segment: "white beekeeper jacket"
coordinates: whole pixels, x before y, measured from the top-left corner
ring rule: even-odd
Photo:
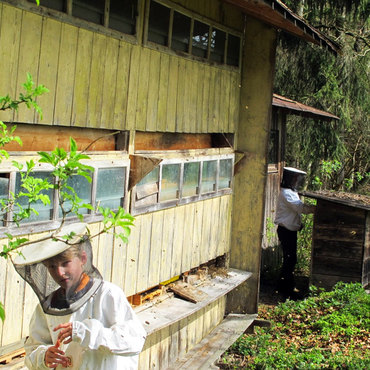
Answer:
[[[122,290],[114,284],[104,281],[95,294],[79,309],[71,314],[63,316],[45,314],[40,305],[37,306],[30,323],[30,335],[25,344],[26,355],[25,364],[30,369],[49,369],[44,362],[45,351],[57,342],[58,332],[52,331],[57,325],[68,322],[72,322],[72,342],[66,345],[62,344],[60,348],[72,359],[72,366],[67,369],[92,370],[111,370],[138,369],[138,357],[145,342],[146,332],[128,302]],[[56,369],[63,369],[60,364]]]
[[[275,220],[276,225],[282,226],[291,231],[296,231],[300,230],[301,226],[301,213],[310,213],[311,211],[310,206],[306,205],[301,201],[297,192],[292,190],[288,188],[281,188],[278,199]]]

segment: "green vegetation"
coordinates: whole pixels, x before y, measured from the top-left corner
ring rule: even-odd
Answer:
[[[259,307],[259,317],[271,321],[271,328],[255,327],[255,334],[243,334],[222,357],[218,365],[224,369],[370,369],[370,349],[368,340],[370,333],[370,295],[366,293],[360,284],[349,284],[339,283],[329,292],[318,291],[315,287],[311,287],[311,295],[303,301],[287,301],[275,307],[263,306]]]
[[[340,45],[341,55],[335,56],[317,46],[284,33],[281,34],[277,51],[277,60],[274,87],[275,92],[284,96],[332,113],[339,117],[339,121],[321,122],[312,119],[296,116],[288,116],[287,128],[286,157],[287,164],[301,168],[308,172],[310,188],[312,181],[315,189],[341,190],[369,194],[370,175],[369,171],[370,151],[369,144],[370,126],[369,122],[370,112],[370,77],[369,73],[370,53],[370,9],[369,2],[365,0],[284,0],[286,5],[305,18],[308,22]]]

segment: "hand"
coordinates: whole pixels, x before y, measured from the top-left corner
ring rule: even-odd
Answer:
[[[58,338],[57,338],[60,343],[67,344],[71,342],[72,340],[72,322],[67,323],[61,324],[54,328],[53,330],[55,331],[60,330],[60,331],[58,334]]]
[[[64,352],[57,347],[59,347],[59,343],[57,341],[57,344],[48,348],[45,354],[44,361],[46,366],[50,368],[55,368],[59,365],[61,364],[63,368],[64,367],[68,367],[70,362],[70,360],[67,356],[66,357]]]

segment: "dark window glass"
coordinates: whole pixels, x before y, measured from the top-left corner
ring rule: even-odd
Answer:
[[[65,6],[66,0],[41,0],[40,3],[40,5],[48,8],[53,9],[64,12],[66,11],[66,4]],[[35,0],[27,0],[30,2],[34,4],[36,4]]]
[[[227,58],[227,64],[230,65],[235,66],[239,66],[240,43],[240,37],[239,37],[229,34],[228,37]]]
[[[201,187],[203,195],[205,193],[214,192],[216,189],[217,166],[217,161],[215,160],[211,160],[213,161],[205,161],[203,162],[202,175],[202,183]]]
[[[72,13],[73,16],[98,24],[104,24],[104,14],[105,0],[73,0]]]
[[[187,52],[189,48],[190,29],[191,25],[191,19],[188,17],[178,12],[174,12],[173,25],[172,36],[171,49]]]
[[[218,187],[220,189],[230,188],[231,187],[232,173],[232,160],[230,159],[223,159],[225,160],[220,160],[219,174],[219,178]]]
[[[213,29],[212,31],[211,40],[211,50],[210,59],[213,61],[220,63],[224,63],[225,44],[226,38],[226,33],[217,29]]]
[[[277,130],[271,130],[270,133],[269,147],[268,158],[268,163],[270,164],[274,164],[278,163],[278,151],[279,135],[279,131]]]
[[[148,35],[148,40],[155,43],[166,46],[168,45],[168,37],[170,14],[170,9],[158,3],[151,1],[150,8],[149,20]]]
[[[184,197],[195,196],[198,194],[199,184],[200,166],[200,162],[192,162],[188,163],[185,163],[184,166],[183,187],[182,192],[182,196]]]
[[[137,0],[110,0],[109,24],[109,28],[117,30],[124,33],[133,35],[136,34],[136,28],[137,6]]]
[[[165,201],[174,200],[179,198],[180,174],[180,164],[169,164],[167,165],[163,165],[162,170],[161,192],[160,193],[160,202]]]
[[[49,196],[50,203],[45,205],[41,200],[38,200],[34,203],[30,205],[38,214],[31,212],[30,217],[21,222],[28,222],[46,220],[51,220],[52,216],[54,194],[53,189],[49,189],[45,190],[41,190],[41,194]],[[51,184],[53,183],[53,179],[51,173],[47,172],[35,172],[30,175],[35,179],[44,180]],[[15,193],[18,194],[21,192],[28,193],[28,191],[22,187],[21,174],[17,172],[16,176]],[[28,208],[29,204],[28,196],[23,196],[19,198],[19,203],[22,208]],[[17,206],[14,211],[19,212],[19,208]]]
[[[194,27],[192,39],[192,54],[199,57],[206,58],[207,56],[208,45],[209,31],[209,25],[203,23],[195,20],[194,23]]]

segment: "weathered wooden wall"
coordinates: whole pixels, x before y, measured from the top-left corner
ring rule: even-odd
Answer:
[[[94,262],[105,279],[113,282],[123,288],[127,296],[143,291],[199,265],[224,254],[228,251],[229,247],[232,198],[230,194],[208,200],[137,216],[128,245],[124,245],[119,239],[115,239],[110,235],[103,235],[93,240],[94,256]],[[4,324],[0,323],[0,347],[19,341],[27,335],[29,320],[37,300],[34,294],[27,284],[17,274],[10,261],[0,260],[0,301],[4,303],[7,316]],[[88,225],[93,234],[101,227],[100,223]],[[29,237],[34,239],[39,236],[34,234]]]
[[[55,125],[125,130],[183,132],[234,132],[238,119],[240,75],[238,71],[215,66],[152,49],[85,29],[5,4],[0,2],[0,55],[2,62],[0,73],[0,95],[16,96],[19,92],[28,72],[32,74],[35,82],[47,86],[51,92],[39,98],[39,103],[44,110],[44,117],[41,123],[35,113],[22,107],[18,113],[1,113],[0,120]]]
[[[311,284],[329,289],[338,281],[351,282],[362,282],[364,286],[368,284],[369,276],[369,231],[367,227],[369,221],[367,220],[369,212],[365,210],[320,199],[318,199],[317,209],[315,213],[313,235],[313,246],[311,268]]]

